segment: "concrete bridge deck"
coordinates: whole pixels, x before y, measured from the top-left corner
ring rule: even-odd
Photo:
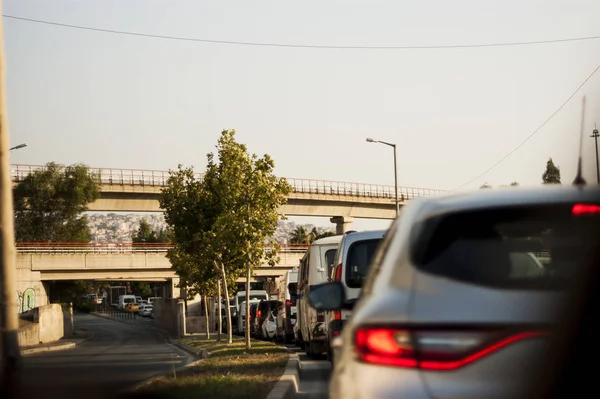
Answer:
[[[166,255],[168,249],[173,246],[167,243],[119,244],[40,243],[17,243],[17,269],[28,269],[32,272],[38,272],[42,281],[76,280],[145,281],[165,281],[177,277]],[[274,268],[266,265],[255,269],[254,277],[280,277],[288,270],[297,265],[306,250],[307,246],[283,246],[279,254],[279,262]]]
[[[291,216],[318,216],[331,217],[335,216],[380,219],[395,219],[395,186],[385,185],[292,178],[286,178],[294,190],[281,210],[283,214]],[[95,176],[100,186],[100,198],[89,206],[90,211],[161,212],[158,201],[162,189],[166,185],[171,172],[162,170],[123,169],[119,168],[90,168],[90,172]],[[441,190],[409,187],[399,187],[398,192],[400,206],[410,199],[422,196],[437,195],[445,192]],[[29,173],[44,169],[43,165],[17,165],[12,165],[11,174],[15,184],[23,180]],[[197,172],[196,176],[199,180],[203,175]]]

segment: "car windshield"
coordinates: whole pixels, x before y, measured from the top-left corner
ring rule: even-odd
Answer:
[[[346,262],[347,262],[346,273],[346,284],[351,288],[361,288],[364,280],[366,277],[372,259],[379,244],[382,240],[382,238],[375,239],[359,241],[352,244],[349,249]]]
[[[590,231],[598,232],[600,224],[598,216],[573,216],[570,211],[572,206],[556,206],[551,208],[508,209],[492,210],[454,215],[437,222],[438,226],[422,253],[421,261],[416,263],[424,271],[475,284],[497,286],[507,288],[546,289],[558,289],[564,287],[579,269],[580,265],[596,244],[594,236]]]
[[[136,302],[135,298],[124,298],[124,303],[132,303]]]

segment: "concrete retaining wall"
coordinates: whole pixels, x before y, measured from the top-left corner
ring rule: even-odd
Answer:
[[[16,285],[17,285],[15,294],[17,303],[18,303],[17,310],[18,313],[25,313],[37,307],[47,305],[48,301],[47,293],[46,289],[41,281],[41,276],[39,271],[31,271],[31,263],[28,262],[16,261]]]
[[[206,333],[206,325],[205,320],[207,319],[203,316],[186,316],[186,333]],[[216,320],[214,316],[209,316],[209,330],[212,334],[216,332],[215,326],[216,324]]]
[[[155,325],[173,337],[184,337],[186,332],[185,311],[184,301],[173,298],[174,299],[165,299],[161,298],[154,301],[153,303],[154,321]]]
[[[20,346],[28,346],[57,341],[65,336],[71,335],[71,329],[70,316],[68,312],[64,312],[61,306],[57,304],[50,304],[33,309],[33,322],[19,330],[18,337]]]

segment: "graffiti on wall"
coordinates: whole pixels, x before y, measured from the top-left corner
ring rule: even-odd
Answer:
[[[35,304],[36,296],[34,288],[27,288],[24,292],[18,291],[17,292],[19,300],[19,308],[21,313],[27,312],[35,308]]]

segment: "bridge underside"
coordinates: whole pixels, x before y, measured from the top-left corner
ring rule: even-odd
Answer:
[[[288,216],[316,216],[321,217],[344,216],[358,218],[381,219],[396,219],[394,198],[376,198],[345,195],[292,193],[288,199],[288,203],[282,207],[281,212]],[[89,211],[122,212],[162,212],[159,205],[160,187],[120,186],[110,186],[102,185],[100,199],[89,205]]]

